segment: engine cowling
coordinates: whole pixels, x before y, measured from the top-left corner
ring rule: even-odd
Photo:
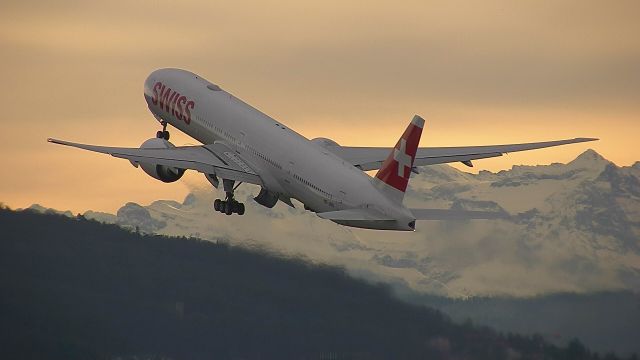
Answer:
[[[318,137],[311,140],[312,143],[315,143],[319,145],[324,148],[339,147],[341,146],[338,143],[331,139],[327,138]]]
[[[278,194],[267,190],[265,188],[261,188],[260,192],[254,199],[257,203],[262,205],[268,208],[272,208],[275,206],[279,199]]]
[[[140,163],[139,165],[146,174],[158,180],[168,183],[174,182],[180,179],[183,175],[185,171],[184,169],[175,168],[151,163]],[[152,138],[146,141],[139,147],[142,149],[172,148],[176,146],[164,139],[158,138]]]

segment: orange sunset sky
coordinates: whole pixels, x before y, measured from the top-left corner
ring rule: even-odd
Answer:
[[[329,137],[344,145],[392,146],[414,114],[421,114],[427,122],[421,146],[477,145],[537,141],[577,137],[599,137],[599,142],[521,153],[477,162],[474,171],[507,169],[516,164],[544,164],[570,161],[589,147],[621,166],[640,160],[640,1],[390,1],[294,1],[290,2],[200,1],[6,1],[0,2],[0,104],[2,109],[0,201],[14,208],[37,204],[80,213],[89,209],[113,212],[129,200],[144,204],[157,199],[182,200],[191,187],[205,184],[201,174],[192,174],[176,184],[160,184],[123,160],[45,143],[47,136],[102,145],[137,146],[156,132],[158,125],[146,108],[142,93],[143,80],[155,68],[176,67],[192,70],[310,138],[320,136]],[[179,146],[195,141],[172,130],[172,141]]]

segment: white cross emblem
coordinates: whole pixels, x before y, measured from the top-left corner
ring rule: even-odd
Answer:
[[[397,172],[399,177],[404,177],[404,171],[405,167],[411,167],[411,163],[412,159],[410,155],[406,151],[406,140],[402,138],[400,140],[400,149],[394,149],[393,157],[398,163],[398,168]]]

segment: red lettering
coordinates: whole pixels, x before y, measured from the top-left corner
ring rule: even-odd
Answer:
[[[184,116],[184,112],[183,109],[182,104],[186,103],[187,98],[184,96],[180,96],[177,101],[176,106],[177,106],[176,115],[179,120],[185,120],[186,118],[186,116]]]
[[[164,105],[170,91],[170,89],[166,88],[167,87],[163,84],[160,92],[159,103],[159,105],[161,109],[164,108]]]
[[[152,102],[155,105],[157,105],[158,99],[158,90],[162,87],[162,83],[160,82],[156,82],[152,90],[153,91]]]
[[[184,120],[186,124],[190,124],[191,120],[191,113],[189,109],[194,109],[195,105],[195,101],[191,100],[187,102],[184,109],[186,114],[186,117],[182,120]]]
[[[170,113],[172,112],[172,107],[173,109],[172,103],[174,98],[177,94],[177,92],[175,90],[171,95],[169,99],[166,103],[165,106],[165,110]]]
[[[167,87],[163,93],[161,95],[161,99],[160,104],[162,109],[166,111],[168,111],[169,104],[170,100],[170,96],[173,94],[171,89]]]
[[[177,117],[176,104],[176,103],[178,99],[181,95],[180,94],[176,92],[175,97],[173,97],[173,99],[171,103],[171,113],[175,116]]]
[[[189,99],[185,96],[171,89],[161,82],[156,82],[152,89],[153,93],[151,101],[155,105],[159,105],[160,109],[172,114],[178,119],[183,121],[187,124],[190,124],[191,120],[191,112],[195,107],[195,101]]]

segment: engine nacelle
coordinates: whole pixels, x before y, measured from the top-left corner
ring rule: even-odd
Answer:
[[[139,165],[146,174],[158,180],[168,183],[174,182],[180,179],[183,175],[185,171],[184,169],[175,168],[162,165],[145,163],[140,163]],[[172,148],[176,146],[164,139],[158,138],[152,138],[145,141],[140,147],[141,149],[168,148]]]
[[[324,148],[335,147],[341,147],[338,143],[333,140],[326,138],[318,137],[320,138],[315,138],[310,141],[319,145]]]
[[[267,190],[265,188],[261,188],[260,192],[254,199],[257,203],[262,205],[268,208],[273,208],[276,204],[277,203],[279,198],[278,194]]]

